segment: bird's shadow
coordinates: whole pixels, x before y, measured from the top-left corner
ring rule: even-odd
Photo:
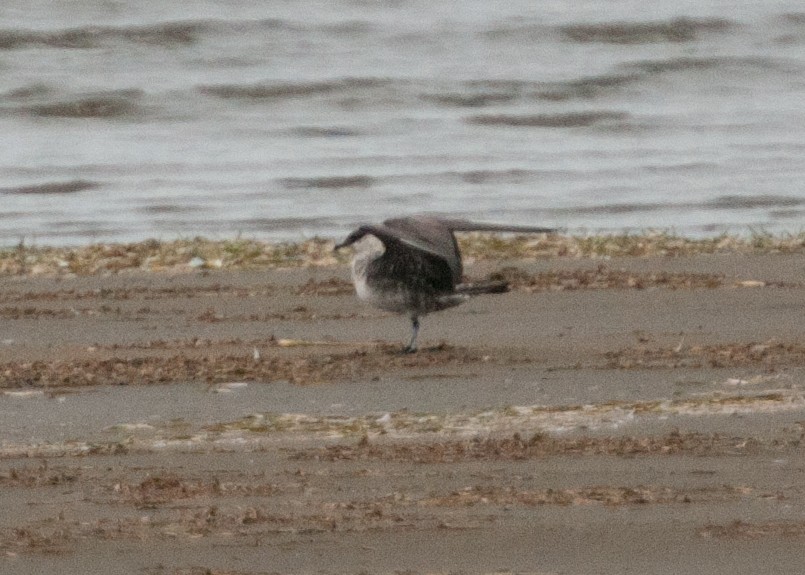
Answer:
[[[443,341],[433,345],[421,346],[416,349],[412,350],[406,347],[394,344],[383,343],[378,346],[378,350],[384,355],[402,357],[416,357],[419,355],[438,354],[440,353],[455,352],[458,348]]]

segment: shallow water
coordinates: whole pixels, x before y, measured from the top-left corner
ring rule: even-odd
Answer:
[[[678,3],[589,1],[572,4],[552,2],[381,2],[181,2],[76,0],[54,7],[52,2],[11,0],[0,8],[0,243],[66,244],[196,236],[298,240],[314,235],[339,236],[356,221],[424,211],[511,222],[561,226],[570,231],[662,227],[693,235],[756,227],[775,232],[802,231],[805,218],[805,13],[799,1]]]

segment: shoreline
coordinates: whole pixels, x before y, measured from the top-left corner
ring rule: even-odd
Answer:
[[[349,255],[333,253],[334,240],[315,238],[301,242],[269,242],[247,239],[210,240],[202,237],[164,241],[152,239],[133,243],[100,243],[77,247],[30,246],[21,241],[17,246],[0,248],[0,275],[85,275],[133,271],[175,271],[201,269],[267,269],[310,266],[327,267],[346,264]],[[701,254],[734,254],[805,253],[805,232],[776,235],[752,232],[748,235],[723,233],[706,238],[688,238],[664,231],[651,232],[580,236],[558,234],[519,236],[482,233],[464,233],[458,235],[459,244],[466,262],[503,259],[546,259],[566,257],[575,259],[662,256],[677,257]]]

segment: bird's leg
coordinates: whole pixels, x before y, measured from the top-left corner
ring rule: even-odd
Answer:
[[[419,321],[418,316],[411,315],[412,331],[412,335],[410,341],[407,346],[403,349],[403,353],[412,353],[417,350],[416,341],[419,329]]]

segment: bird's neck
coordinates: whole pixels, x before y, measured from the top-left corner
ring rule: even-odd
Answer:
[[[381,241],[373,235],[368,234],[353,245],[355,252],[352,262],[352,272],[353,278],[362,278],[366,276],[368,265],[373,261],[385,253],[385,247]]]

